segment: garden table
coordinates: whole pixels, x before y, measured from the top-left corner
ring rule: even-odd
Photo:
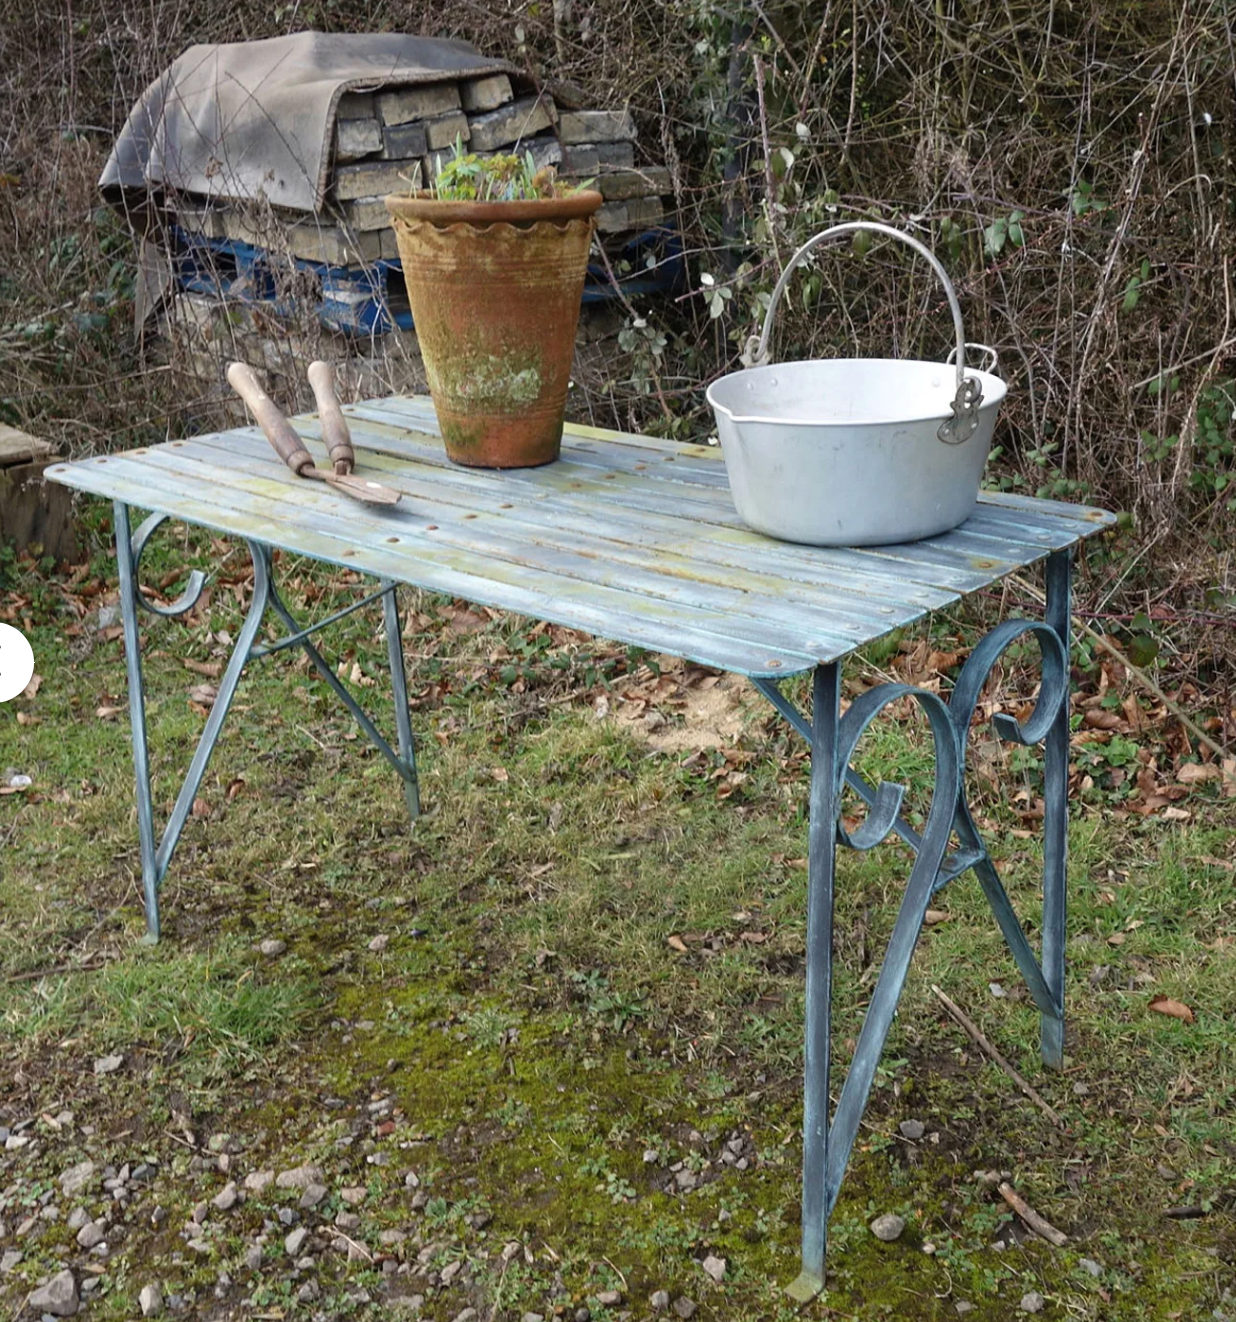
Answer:
[[[874,548],[815,548],[774,541],[747,529],[736,515],[716,449],[568,425],[560,462],[538,469],[496,471],[459,468],[446,462],[429,399],[372,400],[347,408],[361,473],[404,493],[398,506],[372,509],[291,474],[251,426],[51,467],[49,478],[114,501],[144,893],[150,939],[158,937],[160,886],[247,662],[298,645],[401,777],[413,817],[420,808],[396,597],[397,585],[410,584],[745,675],[811,745],[807,903],[802,1269],[789,1292],[807,1300],[822,1290],[827,1226],[927,908],[937,890],[973,868],[1041,1015],[1042,1059],[1058,1069],[1063,1062],[1071,548],[1115,521],[1105,511],[1003,493],[983,493],[972,516],[954,531],[915,543]],[[167,605],[143,594],[137,571],[150,535],[168,517],[247,540],[255,569],[252,600],[168,824],[155,840],[140,655],[139,611],[174,617],[191,609],[205,582],[196,570],[180,598]],[[1011,643],[1037,643],[1042,675],[1034,711],[1023,721],[994,716],[995,733],[1016,744],[1044,743],[1044,876],[1040,953],[1036,955],[1010,903],[967,805],[964,781],[967,736],[985,679]],[[901,683],[880,683],[841,709],[841,661],[857,648],[1045,557],[1047,590],[1044,620],[1012,619],[998,625],[970,652],[947,704],[935,693]],[[833,896],[836,845],[868,850],[894,833],[915,855],[887,951],[836,1106],[829,1116]],[[920,833],[902,814],[903,786],[869,783],[849,766],[860,736],[878,712],[902,698],[917,701],[930,723],[936,765],[931,805]],[[380,597],[383,604],[394,695],[397,750],[382,736],[311,640],[311,633]],[[276,547],[376,577],[374,593],[308,628],[293,618],[273,582],[271,552]],[[814,698],[808,718],[779,687],[780,680],[811,671]],[[869,805],[861,826],[847,827],[839,811],[845,786]],[[292,420],[318,458],[325,456],[316,415]],[[258,644],[258,630],[271,609],[289,630],[277,642]],[[154,511],[134,533],[129,511]]]

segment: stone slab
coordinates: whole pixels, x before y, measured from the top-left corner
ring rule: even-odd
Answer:
[[[629,111],[580,111],[565,111],[559,119],[559,134],[564,145],[590,144],[635,139],[636,130]]]
[[[463,109],[470,113],[482,113],[494,110],[512,100],[514,95],[510,80],[506,73],[498,73],[486,77],[469,80],[460,84],[459,91]]]
[[[376,118],[362,119],[338,120],[336,127],[336,161],[342,163],[354,161],[381,150],[383,145],[382,127]]]
[[[627,171],[599,171],[596,178],[597,187],[607,201],[649,197],[672,192],[672,179],[666,167],[646,167],[642,169]]]
[[[423,125],[429,151],[447,150],[454,147],[457,141],[461,139],[466,144],[470,142],[471,132],[469,120],[461,111],[434,119],[424,120]]]
[[[382,132],[382,144],[381,155],[383,159],[403,160],[416,159],[425,154],[428,149],[427,133],[423,123],[411,122],[406,124],[384,128]]]
[[[336,111],[337,120],[374,118],[376,114],[374,97],[372,93],[351,92],[341,95]]]
[[[406,192],[409,186],[403,176],[412,177],[417,164],[416,160],[390,160],[368,162],[340,167],[335,173],[335,195],[340,200],[379,197],[389,193]]]
[[[522,98],[491,112],[471,117],[471,147],[477,152],[492,151],[517,143],[554,126],[554,113],[550,104],[541,97]]]
[[[458,86],[453,83],[433,83],[402,88],[377,94],[376,102],[379,115],[385,125],[393,126],[445,114],[462,108]]]

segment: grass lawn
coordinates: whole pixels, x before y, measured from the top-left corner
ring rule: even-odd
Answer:
[[[425,815],[411,830],[398,781],[314,676],[287,654],[255,664],[241,690],[164,888],[164,941],[141,945],[140,873],[113,565],[103,552],[72,580],[9,564],[0,602],[36,645],[38,693],[0,707],[0,766],[34,783],[0,799],[0,1257],[0,1304],[16,1319],[31,1288],[68,1265],[91,1286],[88,1317],[134,1318],[141,1287],[159,1281],[171,1311],[192,1317],[485,1319],[654,1317],[654,1291],[701,1318],[951,1318],[1016,1319],[1038,1293],[1044,1318],[1145,1319],[1236,1317],[1234,801],[1200,776],[1170,814],[1127,812],[1126,789],[1154,730],[1080,741],[1071,842],[1067,1070],[1050,1075],[1037,1063],[1038,1019],[974,880],[954,882],[922,939],[831,1228],[828,1293],[799,1311],[779,1291],[798,1271],[806,750],[754,693],[698,670],[410,591],[401,598]],[[214,572],[209,601],[185,622],[148,621],[145,642],[157,806],[167,812],[248,594],[243,552],[202,535],[162,532],[145,577],[173,596],[175,570],[194,563]],[[843,1064],[853,1046],[909,865],[899,846],[840,858],[835,1035]],[[977,796],[1008,890],[1037,939],[1039,752],[999,747],[976,728]],[[322,644],[388,732],[392,723],[378,608],[334,626]],[[894,715],[864,745],[868,774],[910,782],[920,812],[931,773],[923,727]],[[276,573],[301,616],[326,615],[365,587],[283,556]],[[1062,1118],[1056,1127],[942,1010],[933,982],[960,1004]],[[979,618],[963,614],[924,629],[944,685]],[[1029,1233],[993,1188],[1001,1174],[1069,1240],[1058,1249]],[[850,665],[855,686],[911,662],[913,638]],[[79,1247],[70,1214],[78,1207],[105,1231],[106,1252]],[[311,1166],[310,1192],[245,1178]],[[907,1221],[896,1243],[877,1242],[867,1225],[886,1211]],[[60,1176],[89,1160],[82,1190],[66,1195]],[[1191,1022],[1154,1009],[1157,996],[1188,1006]],[[1010,666],[1012,708],[1033,682]],[[711,1254],[727,1264],[718,1284],[700,1266]],[[230,1208],[210,1202],[232,1183],[241,1194]]]

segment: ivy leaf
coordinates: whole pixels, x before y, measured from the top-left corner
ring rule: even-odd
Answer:
[[[1008,237],[1008,221],[1000,217],[984,229],[984,248],[988,255],[993,258],[997,257],[1002,250]]]

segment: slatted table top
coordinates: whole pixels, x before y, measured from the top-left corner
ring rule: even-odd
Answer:
[[[828,662],[1111,525],[1115,516],[1097,509],[1000,493],[983,493],[975,512],[958,530],[922,541],[875,548],[813,548],[775,541],[746,528],[734,508],[718,449],[567,425],[561,461],[541,468],[499,472],[455,467],[445,457],[428,397],[380,399],[346,407],[360,474],[402,491],[402,502],[390,508],[364,506],[324,485],[292,475],[256,428],[247,427],[52,467],[46,476],[80,490],[325,561],[754,677],[785,677]],[[326,463],[316,414],[291,419],[320,463]]]

